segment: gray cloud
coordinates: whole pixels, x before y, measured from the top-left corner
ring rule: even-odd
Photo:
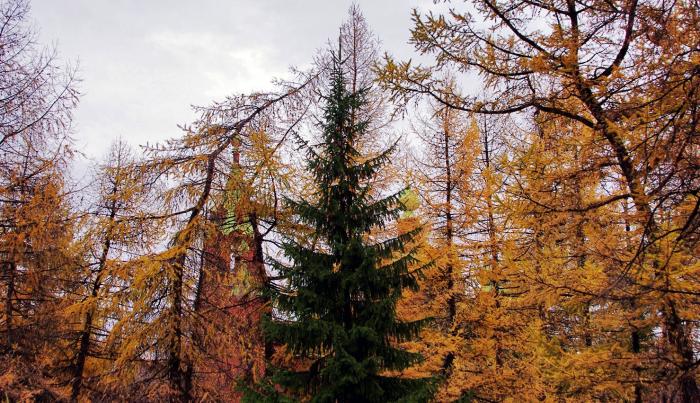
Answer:
[[[57,44],[62,59],[71,62],[78,60],[83,96],[75,118],[75,136],[78,147],[91,157],[100,158],[113,139],[121,137],[135,145],[158,141],[179,135],[176,125],[192,121],[194,117],[189,105],[205,105],[231,94],[268,88],[272,78],[285,76],[290,65],[303,66],[310,62],[316,50],[324,46],[335,35],[352,1],[295,0],[177,1],[35,0],[32,5],[32,15],[42,42]],[[385,48],[396,54],[409,54],[410,9],[432,1],[366,0],[359,3],[369,23]]]

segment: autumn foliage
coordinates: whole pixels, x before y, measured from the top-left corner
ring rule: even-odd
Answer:
[[[700,194],[700,5],[696,1],[618,0],[445,1],[413,11],[410,41],[418,55],[408,61],[384,52],[356,5],[327,50],[320,50],[307,69],[294,69],[268,91],[235,95],[196,110],[199,117],[168,141],[134,148],[118,140],[84,183],[70,176],[76,155],[70,135],[80,87],[73,68],[61,65],[54,50],[37,45],[26,0],[0,0],[0,401],[199,401],[434,402],[571,401],[700,402]]]

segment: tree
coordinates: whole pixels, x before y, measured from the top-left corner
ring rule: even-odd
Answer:
[[[211,252],[211,242],[222,232],[228,232],[238,226],[259,226],[261,236],[277,223],[277,188],[283,182],[277,152],[305,115],[311,99],[306,92],[314,88],[319,73],[298,72],[299,82],[278,82],[274,91],[236,96],[208,107],[198,108],[200,119],[186,128],[183,136],[164,143],[146,147],[146,158],[138,164],[147,186],[158,189],[159,196],[142,215],[158,222],[165,229],[155,241],[160,247],[130,263],[135,267],[131,286],[124,300],[129,309],[115,322],[108,341],[116,354],[114,373],[124,389],[156,399],[187,401],[197,396],[219,394],[218,384],[206,380],[212,361],[217,363],[210,380],[222,375],[231,386],[242,373],[230,360],[232,353],[242,350],[241,344],[247,341],[243,326],[235,324],[236,318],[225,314],[233,305],[253,302],[236,300],[233,290],[241,287],[241,278],[229,267],[220,268],[216,256],[230,251]],[[218,298],[209,298],[205,290],[213,281],[220,281]],[[241,203],[230,203],[232,194],[239,194]],[[236,174],[235,155],[240,155],[240,171]],[[257,239],[252,247],[257,248],[263,240]],[[214,316],[227,321],[209,320]]]
[[[471,128],[467,114],[432,103],[428,106],[430,115],[426,118],[419,117],[414,132],[421,142],[421,155],[403,169],[415,171],[414,184],[422,201],[422,207],[416,212],[430,224],[429,245],[420,253],[424,262],[433,261],[434,265],[425,271],[420,281],[420,290],[415,293],[407,293],[401,304],[402,312],[410,313],[411,317],[431,317],[432,319],[422,332],[420,340],[409,344],[416,347],[427,359],[415,369],[427,374],[439,372],[445,384],[449,382],[454,369],[454,362],[461,345],[460,327],[456,319],[464,315],[460,311],[467,294],[467,272],[463,256],[465,252],[464,235],[472,218],[468,208],[462,187],[472,182],[462,179],[471,176],[474,165],[475,130]],[[440,388],[437,398],[442,399],[459,397],[459,392],[445,394],[445,388]],[[413,216],[404,220],[417,219]]]
[[[595,189],[595,197],[590,198],[591,210],[609,205],[621,212],[631,205],[631,214],[625,214],[633,241],[608,284],[597,286],[594,294],[609,300],[611,289],[627,295],[628,343],[635,354],[641,353],[639,329],[656,319],[661,330],[647,346],[657,353],[649,369],[655,375],[632,383],[630,393],[637,402],[660,391],[644,384],[673,384],[667,390],[671,396],[677,393],[682,401],[700,401],[695,371],[697,348],[692,336],[699,312],[680,308],[697,305],[695,290],[697,234],[698,178],[695,157],[700,75],[696,55],[699,43],[698,2],[687,1],[676,3],[631,0],[611,3],[600,1],[527,2],[476,0],[471,12],[453,9],[447,14],[414,15],[413,43],[421,53],[435,55],[435,64],[427,67],[386,59],[381,78],[397,99],[407,100],[416,94],[425,94],[450,107],[482,114],[522,114],[532,111],[531,120],[566,119],[593,131],[599,140],[590,145],[606,156],[594,169],[623,185],[623,192],[609,198],[609,189]],[[443,68],[478,72],[484,76],[485,94],[482,100],[442,86],[433,76]],[[627,361],[631,371],[639,367],[640,357]],[[683,260],[687,270],[670,263]]]
[[[438,401],[452,401],[468,398],[499,401],[508,397],[523,399],[540,394],[544,381],[533,364],[536,357],[531,346],[537,335],[537,314],[520,299],[517,270],[508,270],[513,264],[505,261],[505,241],[509,238],[505,215],[507,210],[511,221],[513,216],[506,203],[507,170],[503,167],[505,152],[503,137],[514,130],[507,120],[473,116],[429,99],[432,114],[416,128],[422,143],[422,158],[418,160],[415,169],[419,174],[416,181],[423,197],[426,215],[432,224],[430,255],[434,256],[436,266],[427,272],[418,295],[409,295],[404,304],[415,310],[428,310],[428,315],[434,318],[418,343],[420,350],[429,353],[428,368],[441,373],[442,383],[437,395]]]
[[[277,232],[290,227],[279,208],[278,200],[300,182],[290,174],[289,167],[279,155],[290,146],[288,139],[308,122],[308,112],[318,104],[316,91],[321,75],[328,71],[329,57],[319,57],[309,71],[294,71],[296,81],[276,81],[274,91],[231,96],[222,102],[197,109],[201,118],[185,130],[184,137],[146,148],[147,159],[142,163],[142,174],[159,186],[161,197],[144,215],[163,222],[163,227],[172,229],[174,233],[163,233],[158,241],[167,246],[135,261],[134,283],[126,304],[130,309],[116,322],[109,339],[117,356],[114,371],[123,384],[148,396],[184,400],[203,395],[231,398],[230,388],[238,377],[250,382],[261,370],[257,349],[250,344],[257,339],[256,311],[268,309],[269,305],[256,291],[257,281],[266,278],[263,263],[263,243],[274,242]],[[366,82],[373,54],[367,51],[368,29],[356,8],[352,20],[343,29],[355,61],[349,70],[358,84]],[[266,342],[264,354],[270,356],[272,344]]]
[[[276,314],[263,325],[266,337],[285,345],[288,352],[309,365],[302,370],[281,371],[270,379],[293,394],[307,395],[314,402],[376,402],[397,400],[425,390],[425,380],[408,380],[383,372],[389,370],[401,370],[416,362],[418,356],[398,348],[393,343],[416,337],[421,325],[420,321],[406,322],[397,319],[395,309],[403,289],[417,287],[416,272],[408,270],[414,259],[414,249],[405,250],[405,246],[417,235],[419,228],[396,237],[372,242],[370,236],[372,229],[385,227],[390,219],[397,218],[402,209],[399,192],[384,198],[372,199],[370,182],[392,153],[391,148],[373,157],[365,157],[357,147],[369,123],[365,120],[352,121],[365,104],[363,99],[366,89],[350,92],[342,67],[344,62],[339,52],[333,56],[329,94],[322,97],[327,102],[323,110],[322,139],[318,147],[306,146],[308,167],[318,184],[315,193],[307,199],[286,201],[299,223],[309,227],[302,235],[287,237],[281,247],[289,262],[276,261],[272,266],[282,280],[270,288]]]
[[[537,351],[535,369],[540,373],[546,395],[583,400],[617,400],[634,398],[634,389],[629,386],[651,376],[642,372],[640,349],[650,349],[649,329],[630,305],[629,287],[608,290],[607,295],[598,295],[597,291],[619,275],[620,257],[626,257],[634,238],[626,231],[624,211],[618,211],[614,205],[596,206],[597,192],[602,189],[620,192],[616,185],[606,184],[607,179],[600,171],[590,168],[606,158],[597,147],[592,147],[597,134],[565,119],[539,120],[539,130],[525,134],[521,143],[511,148],[511,160],[506,168],[511,172],[505,203],[509,207],[512,229],[506,238],[509,244],[506,266],[518,296],[514,306],[522,310],[529,309],[533,314],[532,320],[539,322],[534,347]],[[630,322],[638,329],[640,340],[636,353],[629,339]]]
[[[153,203],[154,192],[143,184],[143,177],[137,166],[132,152],[126,143],[119,141],[112,145],[106,162],[99,166],[95,177],[96,200],[90,208],[90,218],[82,222],[85,229],[75,240],[81,249],[83,266],[79,267],[77,283],[69,299],[73,302],[66,307],[63,313],[67,323],[75,324],[74,329],[69,329],[72,350],[68,372],[71,388],[70,396],[72,401],[78,401],[79,397],[91,396],[99,399],[97,384],[101,384],[101,389],[109,395],[110,388],[115,382],[108,377],[114,363],[114,356],[105,345],[105,341],[110,332],[115,320],[124,314],[129,303],[124,297],[131,285],[134,268],[132,264],[138,257],[153,251],[158,234],[163,230],[155,221],[141,216],[146,210],[144,206]]]
[[[2,206],[1,213],[5,227],[1,237],[2,255],[4,267],[2,289],[2,349],[0,353],[0,370],[4,381],[0,389],[10,397],[20,399],[28,399],[40,396],[51,399],[61,397],[63,392],[54,380],[61,378],[65,354],[64,324],[60,320],[62,311],[67,301],[61,295],[71,290],[70,284],[75,280],[74,271],[76,264],[73,245],[74,223],[64,190],[60,171],[52,169],[23,182],[18,192],[13,194],[12,202]]]
[[[39,48],[35,40],[35,34],[28,25],[29,4],[26,0],[0,2],[0,295],[0,389],[11,398],[24,399],[40,396],[55,398],[63,393],[51,377],[60,377],[64,350],[60,314],[65,302],[61,297],[70,292],[75,266],[72,239],[75,228],[65,176],[72,154],[69,130],[78,95],[72,70],[58,67],[54,50]]]

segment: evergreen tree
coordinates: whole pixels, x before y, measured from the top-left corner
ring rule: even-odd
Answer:
[[[340,51],[333,58],[328,95],[323,96],[325,103],[321,145],[313,148],[307,145],[308,167],[318,185],[311,200],[286,200],[300,225],[307,226],[313,240],[300,236],[288,236],[281,246],[288,263],[275,261],[272,266],[286,282],[269,287],[277,318],[267,320],[264,325],[265,336],[274,342],[285,345],[288,352],[306,364],[302,370],[272,370],[273,375],[267,380],[279,386],[267,388],[267,401],[280,401],[276,391],[283,390],[295,396],[315,402],[361,402],[426,401],[430,383],[424,379],[404,379],[395,372],[407,368],[420,359],[420,355],[397,348],[396,343],[416,338],[422,321],[401,321],[396,314],[396,305],[404,288],[417,289],[416,269],[415,248],[409,246],[421,230],[417,228],[390,239],[371,241],[370,231],[383,228],[402,213],[401,191],[381,199],[373,197],[371,183],[392,153],[393,147],[374,157],[366,158],[358,151],[369,122],[360,118],[367,90],[349,91],[343,72]],[[259,390],[248,394],[249,401],[262,401],[265,394]]]

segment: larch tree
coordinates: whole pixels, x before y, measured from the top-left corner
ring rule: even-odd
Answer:
[[[66,322],[74,325],[68,332],[72,341],[71,363],[67,371],[71,386],[70,399],[75,402],[82,398],[99,399],[111,395],[115,382],[112,375],[115,356],[106,343],[113,325],[128,309],[129,301],[123,296],[128,295],[134,268],[133,264],[139,257],[154,251],[160,233],[164,230],[156,221],[143,216],[147,211],[146,205],[153,204],[154,193],[144,182],[144,178],[128,145],[121,140],[112,145],[106,161],[97,168],[93,188],[96,194],[94,202],[88,208],[88,218],[82,221],[84,230],[75,237],[81,254],[78,283],[69,299],[73,302],[65,308],[62,314]]]
[[[420,157],[412,159],[406,169],[414,172],[415,195],[422,200],[416,214],[430,223],[429,246],[423,249],[423,262],[433,261],[433,265],[426,270],[420,281],[421,288],[418,292],[406,294],[401,305],[402,311],[409,312],[415,317],[432,317],[431,321],[422,332],[420,341],[410,343],[427,358],[418,368],[427,374],[439,373],[446,381],[453,373],[455,357],[460,346],[459,326],[457,322],[458,312],[467,294],[467,273],[463,256],[465,252],[463,232],[471,218],[462,195],[474,167],[474,148],[476,139],[467,114],[432,103],[429,110],[430,115],[425,118],[420,117],[414,124],[414,131],[420,142]],[[444,398],[441,390],[437,398]]]
[[[273,91],[235,96],[206,108],[197,108],[201,119],[185,128],[185,134],[180,138],[145,148],[146,156],[138,165],[147,185],[159,188],[160,196],[144,215],[170,230],[162,234],[160,248],[130,263],[135,266],[126,303],[129,308],[114,324],[107,343],[113,343],[116,356],[114,375],[127,389],[153,398],[186,401],[205,394],[215,396],[219,393],[218,375],[226,376],[229,384],[235,384],[237,376],[242,375],[228,358],[232,352],[242,350],[237,344],[248,341],[243,326],[235,324],[236,318],[224,313],[235,303],[234,289],[241,286],[242,279],[228,266],[218,273],[216,254],[211,253],[211,243],[219,233],[265,225],[275,225],[275,186],[281,186],[277,153],[287,137],[296,130],[312,99],[307,93],[314,88],[318,73],[297,72],[297,81],[279,81]],[[206,298],[207,273],[214,284],[218,284],[231,298]],[[259,197],[249,198],[253,186],[261,186]],[[237,154],[244,164],[236,174],[238,163],[234,162]],[[210,319],[228,317],[224,323]],[[215,374],[207,375],[212,363]],[[235,194],[242,204],[232,202]]]
[[[547,386],[547,395],[587,400],[605,400],[632,399],[635,395],[629,385],[641,382],[637,369],[641,360],[629,338],[629,333],[635,329],[641,335],[640,342],[647,349],[651,349],[648,323],[643,323],[630,305],[636,301],[636,294],[630,294],[631,288],[611,289],[610,284],[619,274],[619,263],[629,258],[630,238],[625,229],[626,211],[611,203],[601,203],[598,198],[606,191],[609,198],[620,198],[624,193],[614,175],[590,168],[607,161],[605,149],[595,142],[595,133],[565,119],[549,119],[538,123],[540,129],[525,135],[520,147],[513,147],[509,169],[513,170],[507,201],[511,211],[512,230],[508,237],[511,245],[508,263],[511,273],[516,273],[520,307],[531,307],[540,323],[539,338],[533,346],[539,350],[538,368]]]
[[[471,394],[474,399],[501,400],[508,398],[525,399],[535,396],[541,397],[543,388],[539,375],[533,365],[535,356],[532,343],[537,334],[536,317],[529,306],[522,307],[519,279],[521,275],[506,262],[510,254],[508,241],[513,230],[513,217],[506,190],[509,181],[515,180],[506,168],[506,157],[510,151],[504,140],[507,136],[518,137],[518,128],[512,121],[498,117],[475,115],[472,121],[472,141],[470,149],[475,156],[470,176],[462,178],[458,183],[462,198],[466,201],[466,213],[469,219],[461,230],[463,234],[464,251],[462,255],[468,275],[467,297],[464,301],[458,323],[463,339],[459,357],[461,367],[448,382],[448,388],[463,393]]]
[[[453,8],[447,13],[414,14],[412,41],[420,53],[434,56],[434,65],[416,66],[386,58],[381,78],[397,99],[405,100],[423,93],[453,108],[484,114],[511,114],[533,112],[541,118],[552,117],[568,119],[593,131],[604,145],[608,161],[594,169],[613,172],[624,186],[626,196],[610,198],[598,191],[592,204],[611,204],[620,209],[630,201],[629,231],[636,241],[607,286],[597,289],[604,297],[611,288],[639,296],[628,309],[637,312],[639,320],[654,318],[660,331],[652,333],[655,356],[651,364],[653,376],[630,384],[629,394],[638,402],[659,392],[644,385],[667,384],[666,393],[688,403],[700,400],[696,376],[697,349],[693,334],[698,315],[695,309],[697,295],[695,290],[698,219],[698,178],[696,166],[698,107],[698,79],[699,14],[697,2],[620,1],[616,2],[535,1],[498,3],[487,0],[470,2],[470,12]],[[435,75],[439,70],[453,68],[483,75],[485,95],[482,100],[441,86]],[[628,328],[628,343],[638,352],[639,336],[634,324]],[[631,359],[630,371],[639,366]]]
[[[0,3],[0,145],[0,323],[0,390],[13,399],[30,399],[37,396],[57,398],[63,395],[62,387],[50,377],[57,376],[62,364],[61,327],[58,318],[63,305],[62,295],[71,290],[66,280],[72,278],[73,257],[72,240],[74,229],[65,173],[72,156],[70,130],[73,109],[78,101],[73,72],[58,65],[54,50],[40,48],[28,20],[29,6],[26,1],[7,1]]]
[[[445,401],[464,399],[501,400],[509,396],[526,398],[542,388],[537,383],[537,371],[531,364],[533,357],[530,341],[536,341],[529,327],[533,322],[528,310],[518,306],[518,288],[504,262],[508,212],[504,206],[507,172],[503,167],[503,158],[507,155],[503,140],[506,134],[516,131],[512,123],[502,119],[485,118],[454,109],[433,101],[433,115],[431,120],[420,126],[418,135],[425,142],[423,160],[417,162],[416,171],[421,172],[422,180],[417,180],[424,195],[426,214],[434,225],[431,237],[436,267],[427,271],[419,294],[423,294],[434,320],[423,335],[423,349],[432,353],[431,360],[440,359],[440,365],[431,369],[442,374],[443,382],[436,398]],[[411,295],[405,304],[421,306],[421,299]]]

